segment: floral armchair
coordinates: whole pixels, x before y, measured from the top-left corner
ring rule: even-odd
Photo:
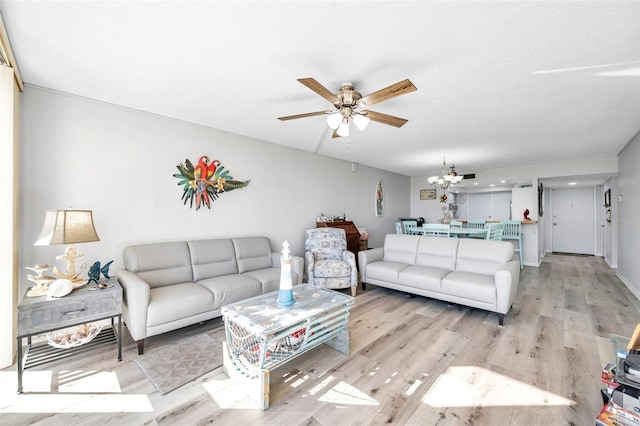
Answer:
[[[351,288],[352,295],[356,296],[357,282],[357,271],[354,253],[347,250],[346,234],[343,229],[327,227],[308,230],[306,234],[305,247],[305,270],[308,284],[331,289],[344,288]]]

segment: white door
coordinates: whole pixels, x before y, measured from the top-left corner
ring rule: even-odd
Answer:
[[[553,252],[585,254],[594,254],[595,240],[594,188],[576,188],[574,189],[553,189],[551,193],[552,215],[552,248]]]

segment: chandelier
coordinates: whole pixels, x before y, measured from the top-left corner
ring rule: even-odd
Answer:
[[[446,166],[445,158],[443,158],[443,162],[440,174],[439,176],[432,176],[427,178],[428,182],[435,187],[439,187],[446,192],[448,188],[454,186],[460,182],[464,177],[457,173],[453,164],[449,167]]]

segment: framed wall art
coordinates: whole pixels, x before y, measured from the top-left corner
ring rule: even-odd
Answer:
[[[420,200],[436,200],[437,196],[436,189],[420,189]]]
[[[382,217],[384,214],[384,190],[382,180],[378,179],[375,190],[375,217]]]

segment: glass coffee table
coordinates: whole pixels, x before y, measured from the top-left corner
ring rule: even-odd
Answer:
[[[294,305],[282,306],[277,303],[278,291],[273,292],[236,302],[222,307],[221,309],[225,324],[226,340],[223,351],[225,371],[230,378],[244,389],[263,411],[269,407],[269,372],[324,342],[345,355],[349,355],[350,336],[347,324],[354,298],[336,291],[305,284],[293,286]]]

